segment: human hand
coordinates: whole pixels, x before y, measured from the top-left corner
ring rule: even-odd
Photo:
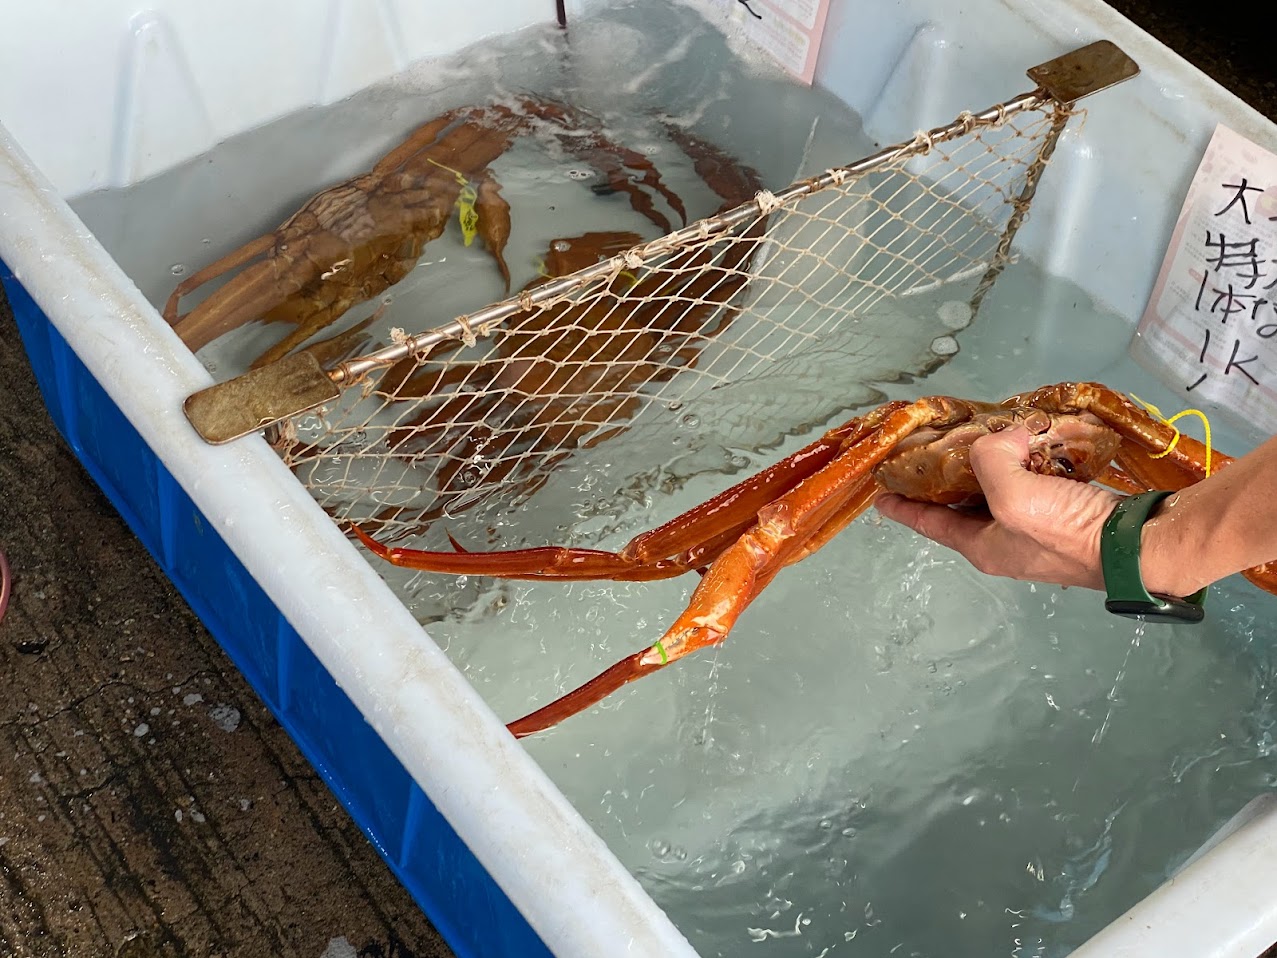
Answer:
[[[976,439],[970,450],[970,463],[987,501],[989,516],[960,511],[946,506],[922,503],[893,494],[881,495],[875,505],[882,514],[958,552],[985,574],[1063,585],[1105,589],[1099,551],[1102,527],[1119,499],[1115,493],[1087,483],[1027,471],[1029,431],[1021,425]]]

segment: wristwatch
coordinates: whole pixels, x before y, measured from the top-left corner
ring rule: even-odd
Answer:
[[[1180,598],[1150,592],[1144,587],[1140,571],[1140,552],[1142,528],[1156,507],[1173,492],[1158,490],[1129,496],[1120,500],[1104,524],[1101,535],[1101,562],[1107,596],[1105,610],[1119,615],[1151,621],[1174,622],[1201,622],[1204,617],[1204,602],[1208,588],[1203,588],[1191,596]]]

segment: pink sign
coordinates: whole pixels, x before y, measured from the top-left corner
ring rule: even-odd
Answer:
[[[812,82],[830,0],[719,0],[720,3],[733,3],[732,18],[739,24],[752,42],[767,52],[784,68],[805,82]]]

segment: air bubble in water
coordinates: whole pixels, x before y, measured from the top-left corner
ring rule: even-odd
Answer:
[[[954,337],[945,335],[945,336],[936,337],[932,342],[930,348],[934,354],[942,356],[947,356],[956,354],[959,350],[959,346],[957,341]]]
[[[552,250],[559,252],[568,252],[571,248],[571,244],[566,240],[560,239],[554,241],[551,245]]]
[[[961,301],[948,301],[938,306],[937,315],[946,327],[953,330],[965,329],[972,320],[973,312],[969,303]]]
[[[176,276],[179,276],[185,273],[187,267],[183,264],[179,263],[170,266],[170,273]]]
[[[694,428],[700,425],[699,417],[694,414],[688,414],[683,416],[681,420],[680,419],[682,425],[689,428]]]

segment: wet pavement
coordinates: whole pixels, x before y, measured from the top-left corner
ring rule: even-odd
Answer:
[[[295,956],[303,958],[423,958],[451,952],[70,453],[45,413],[7,306],[0,294],[0,544],[10,556],[14,577],[13,598],[0,628],[0,956],[96,958]],[[1114,6],[1269,116],[1277,120],[1277,77],[1265,45],[1189,3],[1120,2]]]

